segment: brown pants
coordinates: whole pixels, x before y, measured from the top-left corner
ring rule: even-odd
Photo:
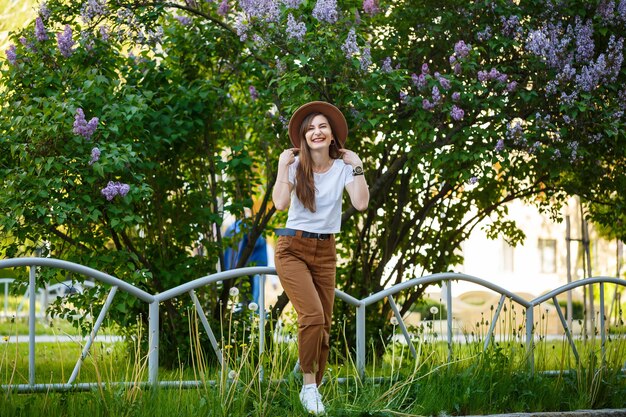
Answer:
[[[336,264],[336,250],[334,236],[326,240],[321,240],[296,236],[279,236],[275,251],[275,266],[282,285],[297,313],[298,319],[298,345],[300,366],[303,373],[315,373],[317,385],[321,383],[328,358],[330,346],[329,337],[334,299]]]

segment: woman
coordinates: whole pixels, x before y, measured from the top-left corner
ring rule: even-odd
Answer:
[[[343,148],[347,138],[348,130],[345,118],[339,109],[326,102],[315,101],[305,104],[295,111],[289,123],[289,136],[294,147],[283,151],[280,156],[276,181],[272,196],[275,207],[279,210],[289,209],[286,229],[277,229],[278,240],[275,251],[275,264],[281,283],[298,315],[298,343],[300,367],[303,373],[303,386],[299,396],[306,410],[316,414],[324,413],[324,407],[317,387],[321,383],[329,352],[329,336],[334,298],[336,262],[335,234],[340,231],[343,189],[347,189],[352,205],[359,211],[366,210],[369,200],[369,190],[363,174],[362,161],[354,152]]]

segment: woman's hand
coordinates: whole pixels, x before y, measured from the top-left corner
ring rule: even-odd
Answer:
[[[284,150],[280,155],[279,160],[279,166],[288,166],[294,163],[295,161],[295,155],[299,150],[299,148],[292,148]]]
[[[342,155],[342,160],[347,164],[352,166],[353,168],[359,166],[363,167],[363,164],[361,160],[356,153],[350,150],[346,149],[339,149],[339,151]]]

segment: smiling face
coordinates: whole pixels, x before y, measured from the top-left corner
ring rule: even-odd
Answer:
[[[326,148],[329,148],[333,139],[334,139],[330,124],[328,120],[324,115],[319,114],[312,118],[309,124],[305,128],[305,138],[308,145],[311,150]]]

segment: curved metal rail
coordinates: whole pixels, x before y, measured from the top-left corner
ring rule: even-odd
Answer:
[[[29,373],[28,384],[12,385],[1,385],[2,390],[45,392],[52,390],[88,389],[97,383],[76,383],[78,372],[119,289],[148,304],[149,340],[148,365],[148,385],[173,386],[197,386],[197,381],[158,381],[159,309],[160,303],[187,293],[194,304],[196,311],[209,338],[218,360],[223,364],[223,356],[207,318],[195,294],[195,290],[209,284],[250,275],[261,275],[259,305],[264,310],[265,300],[265,275],[277,275],[274,267],[248,267],[225,271],[198,278],[163,292],[152,295],[124,281],[103,272],[79,264],[52,258],[28,257],[0,260],[0,269],[22,267],[29,267]],[[71,375],[67,383],[55,384],[35,384],[35,292],[30,290],[36,288],[36,270],[38,266],[68,270],[112,286],[110,291]],[[356,308],[356,366],[361,377],[365,372],[365,362],[366,308],[385,299],[389,302],[412,355],[417,357],[410,335],[393,296],[412,287],[444,282],[449,287],[446,293],[448,358],[452,357],[452,304],[451,287],[454,281],[465,281],[475,283],[501,295],[484,344],[484,350],[488,347],[505,300],[510,299],[526,309],[526,343],[529,355],[529,368],[534,368],[533,341],[534,322],[533,308],[544,302],[552,300],[577,360],[578,356],[572,336],[556,298],[561,294],[581,286],[600,284],[600,329],[603,352],[606,336],[604,317],[604,283],[626,286],[626,281],[611,277],[594,277],[564,285],[546,294],[529,301],[512,292],[483,279],[460,273],[440,273],[406,281],[359,300],[341,290],[335,289],[336,297]],[[259,354],[264,353],[265,327],[265,311],[259,313]]]

